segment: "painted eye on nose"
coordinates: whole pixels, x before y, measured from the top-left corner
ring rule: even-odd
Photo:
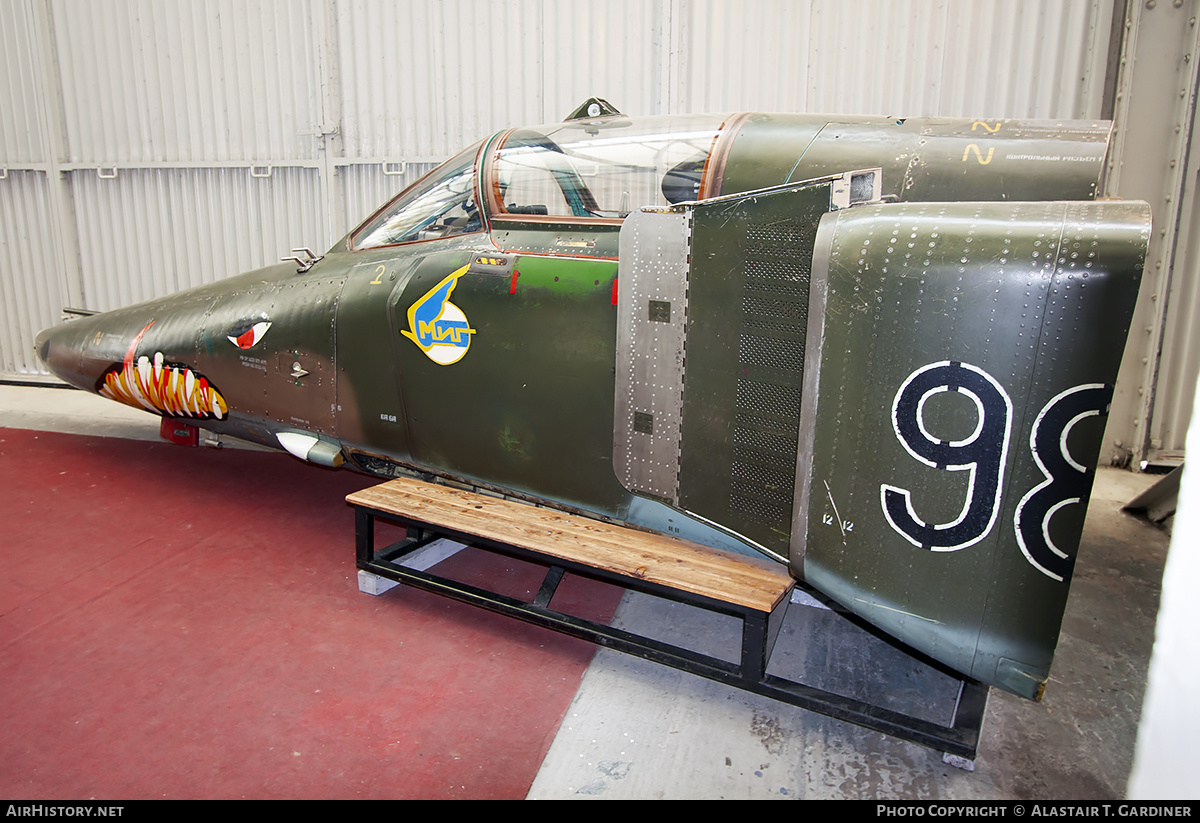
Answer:
[[[261,340],[272,324],[268,321],[260,321],[252,324],[240,324],[232,329],[232,333],[226,337],[232,343],[242,349],[250,349]]]

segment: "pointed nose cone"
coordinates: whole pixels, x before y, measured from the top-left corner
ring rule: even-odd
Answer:
[[[50,349],[51,339],[53,335],[54,329],[47,329],[40,332],[35,339],[35,351],[40,360],[54,373],[58,373],[50,363]]]
[[[100,391],[105,373],[114,366],[120,366],[145,333],[155,322],[153,312],[132,308],[84,317],[64,323],[41,332],[35,339],[35,347],[39,356],[52,373],[71,385],[92,392]],[[164,344],[156,339],[153,344],[161,348]]]
[[[95,333],[89,318],[54,326],[38,334],[35,340],[35,348],[39,357],[52,373],[69,384],[94,392],[97,375],[86,375],[82,366],[86,341]]]

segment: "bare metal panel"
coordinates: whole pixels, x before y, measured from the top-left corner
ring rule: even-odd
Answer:
[[[691,234],[690,212],[643,211],[633,212],[625,221],[620,234],[620,261],[616,354],[616,380],[613,459],[615,472],[622,485],[635,492],[677,504],[679,500],[680,445],[686,339],[688,270]]]
[[[643,210],[627,218],[620,235],[620,296],[618,301],[613,465],[619,481],[629,491],[669,503],[723,525],[783,556],[792,517],[813,239],[819,219],[831,208],[829,181],[716,199],[667,211]],[[689,344],[689,329],[703,329]]]

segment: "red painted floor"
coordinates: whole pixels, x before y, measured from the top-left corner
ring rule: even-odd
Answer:
[[[592,654],[592,645],[417,591],[400,588],[378,598],[359,593],[354,564],[353,513],[343,496],[378,481],[364,476],[306,465],[287,455],[0,429],[0,523],[0,796],[14,798],[524,798]],[[506,591],[536,592],[537,569],[467,550],[445,562],[463,577],[503,578]],[[609,587],[570,579],[559,596],[574,600],[579,614],[611,615],[620,593]]]

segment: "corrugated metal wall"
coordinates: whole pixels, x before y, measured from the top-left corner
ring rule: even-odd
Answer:
[[[880,114],[1047,118],[1088,118],[1100,115],[1113,2],[947,2],[875,0],[852,2],[778,2],[750,5],[713,0],[682,4],[680,66],[673,96],[687,109],[775,110]]]
[[[1191,175],[1193,187],[1191,201],[1183,212],[1188,222],[1181,227],[1180,252],[1177,257],[1165,324],[1162,356],[1158,373],[1154,375],[1155,401],[1150,410],[1150,441],[1143,457],[1148,458],[1170,457],[1183,451],[1194,405],[1188,403],[1195,396],[1200,368],[1200,214],[1194,208],[1194,186],[1200,183],[1200,176],[1194,168]],[[1194,146],[1191,155],[1194,161],[1200,158]]]
[[[49,229],[55,221],[48,197],[45,172],[9,170],[0,182],[0,264],[0,303],[3,309],[3,320],[0,326],[0,350],[4,355],[4,370],[30,372],[39,367],[32,358],[32,340],[38,331],[57,319],[64,300],[56,273],[58,264],[53,252],[56,245]]]
[[[1129,2],[1115,90],[1116,133],[1108,180],[1110,193],[1147,201],[1152,208],[1154,224],[1142,285],[1113,401],[1105,445],[1107,456],[1116,462],[1168,460],[1182,452],[1197,381],[1200,294],[1195,286],[1200,275],[1200,232],[1195,225],[1194,203],[1200,172],[1200,135],[1196,128],[1200,33],[1200,0],[1174,0],[1170,3]]]
[[[0,374],[42,374],[31,349],[34,333],[55,321],[63,304],[104,310],[271,263],[294,246],[327,247],[381,202],[468,143],[509,125],[558,120],[590,94],[605,97],[630,114],[752,110],[1041,118],[1098,118],[1104,105],[1113,15],[1125,13],[1123,0],[629,0],[95,0],[5,0],[0,3],[0,251]],[[1199,364],[1192,348],[1171,346],[1168,333],[1163,368],[1172,378],[1163,410],[1186,409]],[[1197,329],[1197,297],[1172,298],[1172,325]],[[1200,253],[1183,250],[1184,288],[1195,281]],[[1184,412],[1158,428],[1182,435],[1188,421]]]
[[[1149,427],[1139,459],[1181,456],[1184,449],[1200,373],[1200,215],[1195,208],[1200,186],[1200,129],[1198,125],[1200,85],[1200,2],[1192,0],[1178,8],[1170,6],[1176,32],[1176,61],[1164,86],[1167,95],[1176,101],[1169,133],[1181,126],[1177,155],[1160,157],[1160,164],[1173,171],[1179,170],[1166,197],[1164,212],[1174,224],[1167,236],[1175,235],[1168,261],[1170,275],[1165,310],[1160,305],[1156,313],[1161,329],[1158,366],[1147,382],[1153,387],[1152,401],[1147,408]],[[1143,6],[1139,10],[1143,16],[1152,13]],[[1154,49],[1153,39],[1145,47]]]
[[[79,164],[188,162],[199,165],[213,161],[313,161],[317,143],[309,133],[321,117],[311,3],[264,0],[131,0],[81,3],[70,0],[56,0],[49,5],[56,46],[66,139],[66,161]]]

